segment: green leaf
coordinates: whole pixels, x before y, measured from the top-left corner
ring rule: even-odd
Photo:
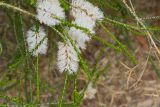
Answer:
[[[36,0],[30,0],[30,4],[33,5],[37,4],[36,3]]]
[[[81,101],[82,103],[83,95],[81,94],[76,90],[74,90],[73,95],[75,107],[76,106],[80,105]]]
[[[36,107],[36,106],[32,104],[27,104],[24,100],[23,102],[22,98],[18,97],[15,97],[7,96],[2,93],[0,93],[0,98],[4,99],[12,103],[13,103],[14,106],[19,106],[23,107],[21,106],[32,107]]]
[[[17,82],[18,81],[14,79],[12,80],[1,80],[0,83],[0,89],[1,91],[5,91],[11,87],[13,87]]]
[[[14,56],[13,60],[11,64],[9,64],[9,69],[14,69],[21,64],[23,57],[21,53],[20,54],[20,50],[17,50],[17,51]]]
[[[70,10],[70,6],[68,2],[64,0],[60,0],[61,6],[62,6],[64,10],[68,12]]]
[[[3,51],[2,45],[0,42],[0,56],[2,53],[2,49]]]
[[[13,61],[12,64],[9,65],[9,68],[12,69],[13,69],[22,64],[24,64],[22,62],[25,58],[26,53],[25,50],[25,41],[23,31],[23,24],[22,17],[20,13],[15,13],[14,24],[14,28],[16,40],[18,45],[18,49],[16,53]]]
[[[8,107],[8,105],[2,104],[0,104],[0,107]]]
[[[137,64],[138,63],[136,59],[129,51],[126,47],[126,46],[121,43],[115,36],[115,35],[110,32],[102,23],[99,23],[100,25],[103,29],[108,35],[109,36],[115,41],[124,54],[131,60],[133,64]]]
[[[24,47],[25,41],[23,31],[23,24],[22,17],[20,13],[15,13],[14,27],[16,39],[17,39],[17,43],[20,48],[21,53],[24,54],[25,54],[25,45]]]
[[[24,3],[25,1],[28,5],[35,6],[36,4],[36,0],[24,0]]]

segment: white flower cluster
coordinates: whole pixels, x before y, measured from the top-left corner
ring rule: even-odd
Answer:
[[[71,23],[87,29],[92,33],[95,33],[94,27],[96,26],[96,21],[98,20],[102,20],[104,17],[103,13],[100,10],[100,9],[89,2],[85,0],[72,0],[71,5],[72,8],[70,13],[71,13],[75,20]],[[63,9],[60,5],[60,4],[59,0],[37,0],[37,19],[42,23],[47,25],[48,26],[54,26],[60,23],[61,22],[57,19],[65,19],[65,13]],[[58,63],[57,65],[60,72],[62,72],[66,71],[70,73],[75,73],[78,69],[79,64],[79,60],[78,55],[74,48],[68,40],[66,43],[59,42],[58,45],[58,56],[57,54],[58,59]],[[37,31],[36,27],[32,27],[27,33],[27,41],[29,49],[27,49],[31,52],[35,49],[34,53],[33,51],[33,56],[37,56],[39,54],[46,54],[48,46],[47,45],[48,40],[47,37],[42,41],[42,40],[46,35],[43,28],[41,26]],[[90,41],[90,36],[81,30],[74,27],[70,27],[72,28],[69,28],[68,33],[75,44],[76,42],[76,46],[80,52],[80,49],[86,49],[86,42]],[[40,44],[36,50],[35,47],[39,44]],[[42,42],[42,43],[39,42],[43,41]]]
[[[63,7],[62,9],[58,0],[38,0],[37,3],[37,17],[41,23],[43,23],[49,26],[53,26],[58,24],[61,22],[53,17],[57,17],[61,19],[65,19],[65,14],[63,10]]]
[[[75,19],[72,23],[77,25],[88,29],[91,33],[95,33],[94,27],[95,27],[97,19],[98,20],[102,20],[104,17],[103,13],[99,10],[99,8],[92,5],[92,4],[85,0],[72,0],[71,7],[72,5],[71,14]],[[65,71],[65,69],[69,71],[71,73],[75,72],[76,69],[77,71],[78,65],[77,55],[76,53],[72,54],[70,54],[73,58],[72,58],[70,58],[71,61],[64,60],[62,61],[63,58],[60,57],[65,56],[64,50],[67,50],[68,47],[64,47],[65,48],[59,48],[58,59],[58,65],[59,69],[61,72]],[[86,49],[86,42],[87,42],[91,39],[86,33],[79,29],[74,28],[76,27],[71,27],[68,32],[68,33],[71,37],[74,42],[75,42],[79,49]],[[69,65],[73,65],[70,67],[67,67],[69,66],[65,63],[68,62]],[[73,67],[74,66],[75,68],[74,71],[72,67]],[[72,60],[74,58],[76,61]],[[69,44],[69,45],[72,50],[72,48]],[[63,56],[61,53],[62,50]],[[58,46],[61,47],[61,45]]]
[[[65,19],[65,14],[62,7],[60,5],[59,0],[37,0],[37,5],[36,3],[37,7],[36,9],[37,11],[37,15],[36,15],[38,20],[42,23],[43,23],[49,26],[53,26],[58,24],[61,22],[53,17],[57,17],[61,19]],[[47,39],[46,34],[43,28],[41,27],[38,28],[40,29],[36,29],[36,27],[31,27],[29,31],[27,33],[27,37],[28,49],[30,53],[31,51],[33,56],[38,56],[38,54],[46,54],[48,46],[47,47],[48,41],[48,37]],[[37,45],[38,47],[36,50]],[[44,40],[42,39],[45,38]]]
[[[93,88],[93,84],[91,83],[90,82],[84,94],[84,99],[88,99],[91,100],[95,98],[96,97],[97,89],[95,88]]]
[[[59,70],[61,73],[65,71],[67,71],[71,74],[77,71],[78,67],[78,64],[79,60],[76,52],[74,48],[69,42],[65,44],[66,43],[59,42],[58,45],[58,50],[59,48],[58,53],[58,63],[57,63]]]
[[[76,18],[82,17],[86,16],[84,17],[89,17],[93,20],[95,21],[98,20],[102,20],[104,17],[103,12],[97,7],[92,4],[86,0],[72,0],[72,7],[71,14]]]
[[[72,7],[71,14],[75,19],[72,23],[77,25],[88,29],[91,33],[95,33],[94,27],[95,27],[97,19],[98,20],[102,20],[104,17],[103,12],[97,7],[93,5],[89,2],[85,0],[72,0]],[[86,41],[87,43],[90,39],[89,35],[88,35],[81,30],[80,29],[76,29],[72,27],[69,32],[70,35],[73,39],[78,44],[79,48],[84,49],[86,48]]]
[[[31,27],[29,31],[27,31],[27,36],[28,50],[30,52],[32,52],[33,56],[38,56],[38,54],[46,54],[48,46],[47,47],[48,42],[48,38],[47,38],[43,28],[41,27],[37,28],[34,26],[35,27]]]

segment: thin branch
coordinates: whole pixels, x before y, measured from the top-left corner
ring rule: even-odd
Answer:
[[[122,1],[127,8],[132,14],[140,25],[144,28],[151,42],[151,45],[153,45],[159,55],[160,55],[160,50],[159,49],[155,43],[152,37],[152,36],[151,32],[148,31],[146,26],[142,21],[141,19],[140,21],[140,19],[134,11],[134,10],[131,9],[126,2],[126,0],[122,0]],[[131,3],[131,2],[130,1],[130,3]]]

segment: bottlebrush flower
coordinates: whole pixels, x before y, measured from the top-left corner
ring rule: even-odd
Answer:
[[[73,41],[74,40],[77,45],[77,47],[82,49],[86,49],[86,42],[90,40],[90,37],[85,33],[81,30],[77,29],[73,27],[72,26],[68,32],[68,33],[71,37]]]
[[[40,22],[45,24],[49,26],[53,26],[58,24],[61,22],[58,20],[53,18],[54,16],[59,18],[61,19],[65,19],[65,14],[63,9],[60,5],[59,1],[57,0],[38,0],[37,3],[37,17],[40,21]]]
[[[71,27],[68,33],[75,42],[77,43],[78,47],[82,49],[86,49],[86,41],[87,43],[90,39],[90,36],[83,31],[84,30],[77,29],[73,27]],[[96,22],[90,19],[92,18],[88,17],[82,17],[84,16],[80,17],[76,19],[72,23],[85,28],[89,30],[91,33],[95,33],[94,29],[95,23]]]
[[[96,26],[96,20],[102,20],[104,17],[103,12],[97,7],[93,5],[89,2],[85,0],[72,0],[71,6],[72,4],[71,15],[76,18],[75,19],[72,23],[77,25],[88,29],[91,33],[95,33],[94,27]],[[86,47],[86,41],[87,43],[90,39],[89,35],[84,32],[81,30],[73,28],[72,28],[69,30],[69,34],[72,38],[78,45],[81,49],[85,49]]]
[[[84,95],[84,99],[90,99],[90,100],[95,98],[95,96],[97,92],[97,91],[94,87],[93,89],[92,83],[89,83],[89,84],[86,91],[85,91]]]
[[[44,29],[41,27],[38,28],[40,29],[36,29],[35,25],[33,28],[32,26],[28,32],[27,30],[27,39],[28,47],[28,51],[31,52],[33,51],[32,55],[34,56],[38,56],[38,54],[46,54],[48,46],[47,43],[48,45],[48,38],[46,36]],[[35,48],[38,46],[36,45],[40,45],[38,47],[36,50]],[[35,49],[35,50],[34,52],[33,49]]]
[[[71,2],[72,6],[71,14],[76,18],[76,19],[82,16],[89,17],[93,18],[91,19],[95,21],[98,20],[102,20],[104,17],[103,13],[100,9],[89,2],[85,0],[72,0],[72,4]]]
[[[90,17],[86,17],[80,16],[80,17],[75,19],[72,23],[85,28],[89,30],[91,33],[95,33],[94,28],[96,24],[96,22],[92,20],[91,19]]]
[[[59,70],[61,73],[67,71],[71,74],[77,71],[78,70],[79,62],[78,56],[72,45],[69,43],[65,43],[67,44],[60,42],[58,42],[58,50],[59,48],[58,53],[58,61],[57,65]]]

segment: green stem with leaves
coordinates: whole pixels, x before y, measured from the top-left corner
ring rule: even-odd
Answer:
[[[36,87],[37,85],[36,90],[36,100],[38,104],[40,101],[40,80],[39,67],[39,57],[37,55],[36,62]]]
[[[68,84],[68,73],[66,73],[65,76],[64,86],[62,92],[60,93],[62,93],[60,98],[58,102],[58,107],[62,107],[63,99],[66,92],[66,91]]]

